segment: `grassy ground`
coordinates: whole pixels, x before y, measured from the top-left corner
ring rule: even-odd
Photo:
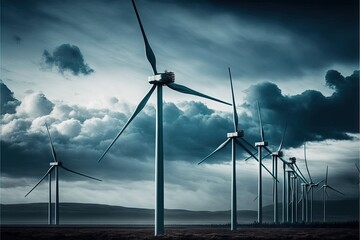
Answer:
[[[153,227],[139,227],[135,228],[117,227],[64,227],[16,227],[2,226],[0,238],[2,240],[66,240],[70,239],[75,240],[93,240],[148,239],[182,239],[186,240],[197,239],[240,239],[244,240],[249,239],[275,239],[279,240],[284,239],[314,239],[359,240],[359,228],[355,227],[320,227],[316,228],[310,227],[259,227],[240,227],[237,231],[233,232],[227,228],[221,227],[212,227],[208,226],[200,227],[167,227],[164,236],[153,237]]]

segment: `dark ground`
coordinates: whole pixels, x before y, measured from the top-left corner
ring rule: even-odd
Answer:
[[[359,228],[355,226],[347,227],[321,227],[317,228],[311,227],[288,227],[284,228],[276,227],[252,227],[241,227],[235,232],[231,232],[228,227],[213,227],[209,226],[199,227],[166,227],[165,235],[158,237],[153,237],[153,227],[86,227],[82,226],[76,227],[63,227],[29,227],[2,226],[0,240],[67,240],[71,239],[78,240],[103,240],[138,239],[182,239],[186,240],[199,239],[239,239],[243,240],[252,239],[275,239],[279,240],[284,239],[314,239],[359,240]]]

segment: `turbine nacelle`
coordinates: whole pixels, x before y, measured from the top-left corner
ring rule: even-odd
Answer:
[[[59,162],[50,162],[50,166],[62,166],[62,163],[58,161]]]
[[[264,141],[260,142],[256,142],[255,145],[257,147],[262,146],[260,147],[267,146],[268,146],[268,142],[267,141]]]
[[[296,163],[296,157],[290,157],[289,159],[292,164]]]
[[[158,74],[151,76],[148,77],[148,79],[149,83],[154,84],[159,84],[163,85],[176,82],[175,81],[175,76],[174,72],[169,72],[165,70],[165,72],[163,73]]]
[[[272,152],[272,156],[281,157],[285,156],[284,155],[282,151],[277,151],[273,153]]]
[[[228,133],[227,132],[227,137],[230,138],[240,138],[244,136],[244,130],[239,130],[239,131]]]

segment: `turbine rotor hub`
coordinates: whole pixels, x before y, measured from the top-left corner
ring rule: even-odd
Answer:
[[[175,82],[175,76],[174,72],[169,72],[165,70],[165,72],[164,73],[160,73],[156,75],[150,76],[148,78],[149,83],[154,84],[158,84],[163,85]]]
[[[292,157],[288,159],[292,162],[290,163],[296,163],[296,157]]]

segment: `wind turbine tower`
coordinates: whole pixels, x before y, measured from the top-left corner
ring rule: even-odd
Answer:
[[[148,77],[148,81],[152,86],[149,91],[140,102],[134,112],[108,147],[98,160],[100,162],[119,137],[131,122],[145,106],[153,92],[157,89],[156,114],[155,146],[155,236],[162,235],[164,232],[164,170],[163,147],[163,87],[166,86],[175,91],[181,92],[181,93],[194,95],[220,102],[231,106],[231,104],[206,95],[191,89],[185,86],[181,85],[175,83],[175,73],[166,71],[163,73],[158,73],[156,66],[156,60],[155,55],[150,45],[146,35],[138,12],[134,0],[131,1],[140,27],[145,47],[146,56],[151,66],[154,75]]]
[[[327,183],[328,177],[328,167],[327,165],[326,172],[326,176],[324,184],[319,190],[323,189],[323,222],[326,222],[326,196],[328,196],[327,189],[328,187],[331,191],[332,190],[342,195],[346,195],[345,194],[328,185]]]
[[[233,112],[233,116],[234,132],[227,133],[227,139],[216,149],[201,161],[197,164],[200,164],[222,149],[227,146],[227,145],[231,140],[232,146],[232,169],[231,192],[231,230],[233,231],[237,229],[237,200],[236,177],[236,151],[235,144],[237,144],[255,159],[257,157],[253,155],[250,150],[248,150],[242,142],[237,139],[243,140],[246,144],[250,144],[243,138],[244,134],[244,131],[238,129],[238,117],[236,109],[235,99],[234,96],[232,80],[230,68],[228,68],[231,88],[232,100]]]
[[[258,111],[260,130],[261,140],[260,142],[256,142],[254,146],[258,148],[258,160],[259,164],[258,171],[258,223],[262,224],[262,148],[268,146],[268,142],[265,141],[264,136],[264,131],[263,129],[261,116],[260,109],[258,101],[257,104]]]
[[[50,163],[50,167],[46,173],[33,188],[25,195],[25,197],[29,195],[47,176],[49,180],[49,193],[48,214],[48,223],[51,224],[52,222],[51,200],[51,172],[55,170],[55,212],[54,216],[55,220],[55,225],[59,225],[59,176],[58,171],[60,167],[64,170],[72,173],[78,175],[95,180],[99,181],[103,181],[102,180],[83,174],[70,169],[64,166],[62,162],[58,161],[53,143],[48,127],[49,126],[45,123],[47,131],[51,149],[52,155],[54,161]]]
[[[282,159],[283,155],[282,148],[285,135],[287,126],[287,124],[286,124],[284,129],[283,134],[279,147],[276,152],[272,153],[272,162],[273,166],[272,166],[274,178],[273,181],[273,196],[274,216],[274,222],[276,225],[279,221],[278,216],[278,183],[277,179],[278,173],[278,160],[280,157],[280,160],[284,162],[284,166],[286,165],[285,164],[284,160]],[[285,212],[283,207],[283,214],[284,215]],[[283,181],[285,182],[285,177]],[[285,171],[285,167],[284,168],[284,172]],[[283,216],[283,220],[284,220],[284,216]]]

